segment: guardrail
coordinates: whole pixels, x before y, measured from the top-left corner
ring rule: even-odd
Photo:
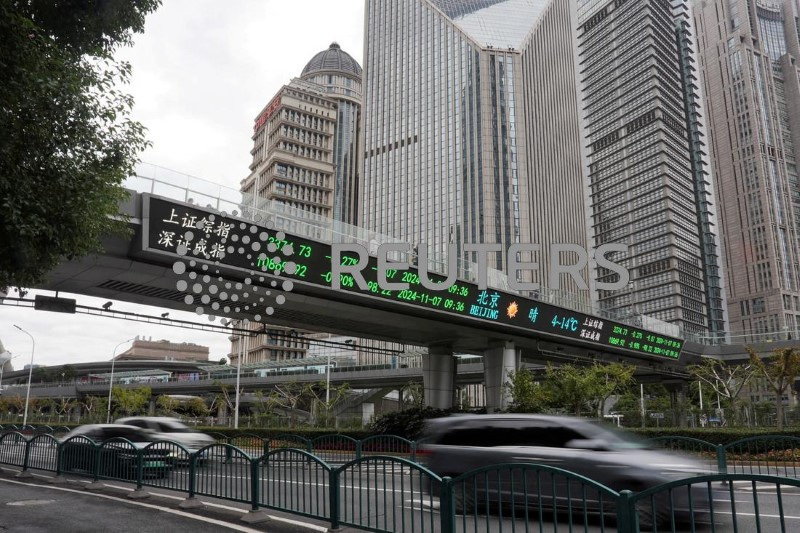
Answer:
[[[745,438],[723,445],[689,437],[671,436],[652,438],[645,441],[653,446],[694,455],[706,463],[711,471],[721,474],[733,473],[775,475],[800,479],[800,437],[776,435],[764,435]],[[252,457],[257,457],[279,449],[298,449],[323,459],[330,464],[337,465],[375,455],[390,456],[418,462],[418,451],[425,441],[421,440],[416,441],[393,435],[374,435],[361,440],[338,434],[325,435],[310,439],[296,434],[281,434],[267,439],[253,434],[230,436],[217,432],[208,432],[220,444],[227,444],[243,451]],[[32,436],[44,434],[65,435],[71,430],[67,427],[0,425],[0,434],[6,431],[16,431],[23,435]]]
[[[154,487],[186,493],[188,499],[205,496],[250,504],[251,510],[272,509],[329,522],[332,529],[346,526],[370,531],[392,533],[538,531],[594,531],[615,528],[618,533],[695,531],[709,528],[713,531],[797,531],[792,503],[800,493],[800,480],[785,477],[736,473],[698,476],[633,491],[616,490],[567,470],[535,464],[502,464],[476,469],[454,478],[440,477],[421,465],[404,458],[380,455],[363,455],[337,466],[304,450],[288,447],[271,450],[255,457],[231,444],[213,444],[192,452],[174,442],[160,441],[141,446],[121,438],[98,443],[80,435],[63,441],[45,433],[28,438],[14,430],[0,435],[0,464],[61,474],[71,473],[99,480],[119,480],[135,483],[137,488]],[[348,454],[358,441],[314,439],[318,443],[348,444]],[[360,441],[362,450],[381,439]]]

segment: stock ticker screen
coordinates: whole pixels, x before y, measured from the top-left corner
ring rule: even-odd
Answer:
[[[178,246],[188,259],[267,274],[332,289],[331,245],[270,229],[259,223],[247,222],[225,214],[144,194],[146,227],[143,237],[143,249],[178,256]],[[437,291],[426,288],[420,283],[418,272],[415,268],[388,270],[388,281],[409,283],[407,290],[384,290],[378,285],[377,258],[370,256],[368,266],[361,272],[368,286],[366,291],[359,288],[351,274],[340,274],[340,290],[356,293],[475,320],[512,326],[535,332],[552,334],[581,341],[601,347],[610,347],[661,358],[678,360],[683,346],[683,340],[559,307],[547,303],[494,289],[479,290],[476,284],[459,281],[445,290]],[[343,264],[357,264],[358,255],[344,253],[340,259]],[[445,281],[443,276],[432,274],[428,277],[435,282]]]

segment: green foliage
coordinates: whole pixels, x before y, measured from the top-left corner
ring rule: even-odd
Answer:
[[[595,363],[587,368],[568,364],[560,366],[548,365],[544,376],[538,380],[531,370],[525,369],[510,374],[506,389],[512,397],[510,411],[515,412],[541,412],[549,409],[556,410],[564,410],[579,416],[586,410],[591,410],[599,415],[603,411],[605,404],[609,397],[623,393],[628,390],[632,381],[634,367],[618,363],[604,364]]]
[[[542,412],[552,403],[552,399],[550,395],[550,389],[537,382],[536,377],[530,369],[523,368],[518,371],[509,373],[509,379],[506,388],[512,399],[509,409],[510,412],[521,413],[538,413]]]
[[[673,436],[690,437],[706,441],[716,445],[717,444],[725,445],[744,438],[772,435],[778,435],[800,437],[800,430],[796,429],[783,431],[777,431],[773,428],[672,428],[637,428],[628,430],[646,439],[660,437]]]
[[[133,389],[118,387],[113,387],[112,392],[112,408],[116,414],[127,416],[143,414],[146,410],[153,391],[148,387],[141,387]]]
[[[792,387],[800,371],[800,348],[783,348],[774,350],[771,356],[762,358],[752,349],[747,347],[751,363],[755,367],[758,374],[763,377],[776,396],[777,430],[783,430],[783,394],[794,394]]]
[[[428,419],[449,416],[453,411],[426,407],[408,409],[401,411],[387,413],[378,417],[369,425],[368,430],[373,434],[382,434],[395,435],[410,439],[417,439],[424,427],[425,421]]]
[[[156,399],[156,409],[159,414],[164,415],[171,415],[176,412],[179,406],[180,402],[177,400],[167,395],[159,395]]]
[[[113,52],[121,45],[130,44],[132,34],[143,30],[145,16],[159,6],[159,0],[127,0],[36,2],[17,0],[0,0],[0,33],[2,40],[0,82],[0,286],[32,286],[64,258],[71,259],[100,249],[103,235],[126,231],[125,222],[109,217],[118,213],[119,204],[127,195],[120,183],[132,173],[139,152],[147,146],[142,125],[129,119],[133,99],[116,88],[130,78],[130,65],[113,60]]]
[[[179,412],[188,416],[196,417],[205,416],[209,413],[209,408],[203,399],[198,397],[194,397],[178,407]]]

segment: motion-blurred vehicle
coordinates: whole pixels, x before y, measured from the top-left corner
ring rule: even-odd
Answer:
[[[63,472],[82,471],[93,473],[99,468],[98,474],[103,477],[134,479],[138,476],[139,460],[140,454],[143,477],[166,477],[172,469],[171,463],[168,459],[168,451],[151,445],[153,440],[147,433],[137,427],[117,424],[90,424],[77,427],[62,438],[62,468]],[[102,445],[97,453],[97,445]]]
[[[129,425],[137,427],[148,433],[152,440],[162,440],[175,442],[183,446],[189,453],[193,453],[204,447],[215,443],[214,438],[209,435],[190,428],[177,419],[168,417],[127,417],[116,420],[115,423]]]
[[[421,454],[427,458],[427,467],[438,475],[455,478],[473,470],[499,464],[532,464],[558,468],[582,475],[618,492],[624,490],[637,492],[668,482],[709,473],[709,469],[692,457],[653,449],[626,432],[590,421],[576,418],[539,415],[511,414],[507,415],[470,415],[429,420],[422,437]],[[523,477],[521,468],[514,474],[511,470],[465,478],[464,485],[454,490],[457,510],[468,513],[474,511],[477,505],[502,502],[531,507],[542,505],[542,494],[558,507],[583,505],[583,499],[596,500],[586,502],[588,511],[599,512],[601,508],[598,493],[581,495],[581,489],[575,489],[576,482],[569,482],[567,476],[538,473],[536,469],[527,469]],[[677,520],[686,521],[690,512],[698,514],[709,507],[708,496],[700,486],[661,494],[642,503],[640,514],[643,523],[668,521],[671,513]]]

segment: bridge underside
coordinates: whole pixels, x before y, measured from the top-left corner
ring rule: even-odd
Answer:
[[[336,299],[331,299],[331,292],[311,285],[296,284],[291,293],[284,293],[286,300],[267,321],[271,325],[398,342],[413,345],[446,347],[458,353],[482,354],[504,343],[513,342],[524,361],[537,362],[591,359],[608,362],[622,361],[637,365],[639,375],[681,373],[689,359],[696,360],[691,354],[684,353],[680,362],[639,358],[634,355],[599,350],[594,346],[583,346],[555,336],[547,337],[511,332],[507,328],[477,327],[453,316],[443,321],[441,315],[416,308],[409,308],[408,313],[385,309],[385,303],[377,298],[369,308],[353,301],[357,298],[346,292],[336,292]],[[60,264],[39,289],[72,293],[158,307],[168,310],[195,311],[196,306],[184,303],[185,293],[175,289],[180,277],[173,272],[172,265],[156,264],[147,258],[137,257],[132,242],[122,238],[110,238],[105,241],[106,254]],[[231,319],[254,319],[252,313],[232,311],[221,316]],[[226,279],[236,276],[236,272],[227,272]]]

